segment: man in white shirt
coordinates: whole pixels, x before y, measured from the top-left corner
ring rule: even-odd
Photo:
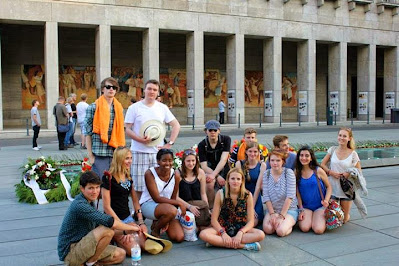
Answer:
[[[149,168],[157,165],[156,156],[159,148],[163,148],[170,149],[175,142],[179,133],[180,125],[175,117],[166,105],[156,100],[159,94],[160,83],[156,80],[148,80],[145,85],[144,94],[144,99],[133,104],[128,109],[125,118],[126,135],[132,138],[131,147],[133,158],[131,169],[131,173],[136,191],[140,199],[140,197],[145,185],[144,174]],[[153,141],[150,137],[140,135],[140,129],[143,124],[150,120],[157,120],[162,123],[168,123],[172,128],[169,142],[160,147],[147,145]]]
[[[31,117],[32,127],[34,132],[33,139],[33,148],[31,149],[38,151],[42,148],[41,147],[37,145],[37,139],[39,135],[41,124],[40,114],[38,110],[38,105],[39,107],[40,103],[38,100],[33,100],[32,103],[31,113]]]
[[[86,149],[85,140],[85,127],[84,123],[86,115],[86,111],[89,105],[87,103],[87,94],[83,93],[81,96],[81,101],[77,104],[76,108],[77,114],[77,123],[79,123],[81,130],[81,149]]]

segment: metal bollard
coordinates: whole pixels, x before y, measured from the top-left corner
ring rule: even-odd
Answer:
[[[215,115],[215,120],[218,121],[218,114]]]
[[[351,121],[351,125],[353,125],[353,113],[351,110],[350,115]]]
[[[369,124],[369,111],[367,111],[367,124]]]
[[[262,124],[262,115],[260,112],[259,117],[259,128],[261,128]]]
[[[385,124],[385,114],[383,114],[383,119],[382,124]]]
[[[195,128],[195,116],[193,113],[192,120],[192,130],[196,129]]]
[[[319,126],[319,113],[316,113],[316,116],[317,126]]]
[[[300,127],[301,125],[301,117],[298,111],[298,123]]]
[[[335,111],[334,116],[335,120],[334,125],[336,125],[337,121],[337,113]]]
[[[238,128],[240,128],[240,112],[238,115]]]
[[[282,127],[282,113],[280,113],[280,127]]]
[[[29,119],[26,119],[26,126],[27,136],[29,136]]]

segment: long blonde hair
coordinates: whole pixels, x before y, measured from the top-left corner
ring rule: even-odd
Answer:
[[[352,129],[347,127],[342,127],[339,130],[339,131],[343,130],[347,132],[348,132],[348,134],[351,139],[352,140],[348,141],[347,146],[349,149],[355,150],[356,147],[355,142],[353,135]]]
[[[129,153],[131,154],[131,152],[129,148],[125,147],[119,147],[115,149],[109,171],[110,173],[115,179],[119,184],[120,182],[120,177],[124,175],[127,179],[131,180],[130,171],[130,169],[126,169],[124,165],[124,161]]]
[[[237,173],[241,175],[242,179],[242,183],[241,184],[239,193],[238,197],[239,199],[243,199],[245,195],[246,190],[245,185],[245,181],[244,174],[241,169],[236,168],[232,168],[227,174],[226,180],[225,191],[225,198],[230,198],[230,186],[228,182],[231,174],[233,173]]]
[[[243,165],[242,166],[243,173],[246,178],[247,181],[250,181],[251,179],[251,178],[249,174],[249,161],[248,156],[246,152],[250,149],[254,147],[257,147],[258,153],[258,161],[260,161],[260,151],[259,153],[260,148],[258,143],[256,142],[250,142],[245,145],[247,145],[245,151],[245,161]]]

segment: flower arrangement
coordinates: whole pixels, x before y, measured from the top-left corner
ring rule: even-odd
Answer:
[[[71,186],[71,193],[73,197],[80,193],[79,184],[79,178],[81,173],[92,169],[88,159],[89,158],[79,159],[81,160],[75,158],[70,160],[63,158],[63,160],[56,160],[50,157],[45,157],[41,157],[36,159],[28,158],[28,162],[21,167],[23,179],[21,182],[15,185],[15,191],[20,202],[30,203],[34,204],[38,203],[33,191],[24,181],[30,182],[31,180],[35,180],[41,190],[45,190],[45,196],[48,202],[55,202],[62,201],[67,199],[66,191],[61,181],[60,174],[61,170],[67,170],[64,175]],[[81,165],[81,168],[77,171],[72,167]]]
[[[173,168],[176,169],[180,168],[182,164],[183,154],[184,154],[184,150],[182,150],[180,151],[175,153],[173,163]],[[198,147],[196,144],[190,148],[189,149],[193,150],[197,155],[198,153]]]

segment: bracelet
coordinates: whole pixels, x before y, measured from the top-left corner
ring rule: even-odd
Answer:
[[[238,233],[239,232],[242,232],[244,234],[246,233],[241,229],[243,228],[239,229]]]
[[[304,208],[299,208],[298,211],[299,209],[299,213],[300,213],[304,212]]]
[[[223,228],[218,231],[218,235],[221,236],[225,233],[224,229]]]
[[[285,220],[285,216],[280,213],[279,212],[279,217],[280,215],[283,219],[284,220]]]
[[[276,213],[274,212],[269,214],[271,215],[270,216]]]

